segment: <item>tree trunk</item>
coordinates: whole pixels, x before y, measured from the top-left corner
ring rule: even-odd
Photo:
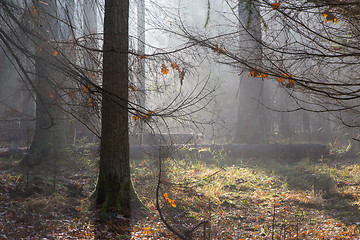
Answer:
[[[264,110],[261,104],[263,97],[263,81],[258,78],[249,77],[249,69],[244,69],[240,76],[239,103],[238,118],[237,120],[235,140],[238,143],[248,143],[246,144],[260,143],[264,143],[265,121]],[[259,12],[259,8],[255,6],[252,0],[248,0],[246,1],[239,1],[239,9],[240,33],[241,49],[239,54],[243,57],[254,63],[254,66],[261,66],[262,57],[261,40],[261,24]]]
[[[84,68],[88,71],[88,75],[89,79],[95,78],[94,72],[95,74],[96,67],[98,60],[98,56],[92,49],[97,49],[98,47],[96,34],[98,33],[97,24],[97,5],[96,0],[83,0],[83,31],[85,42],[85,47],[89,48],[84,55]]]
[[[279,89],[280,101],[279,105],[280,109],[283,112],[280,112],[280,117],[279,132],[285,142],[292,143],[293,136],[292,123],[290,117],[291,117],[290,112],[286,112],[289,110],[289,103],[292,99],[290,95],[283,89]]]
[[[128,0],[119,1],[113,0],[105,0],[105,6],[103,60],[103,84],[102,109],[102,125],[100,155],[99,172],[96,200],[96,204],[101,206],[103,212],[113,211],[120,211],[126,214],[130,214],[130,205],[131,195],[133,188],[130,176],[129,153],[128,120],[127,104],[128,96],[128,26],[129,4]]]
[[[302,110],[303,129],[302,132],[303,132],[303,136],[306,137],[304,140],[307,140],[308,143],[311,143],[311,130],[310,119],[310,115],[308,111]]]
[[[145,0],[140,0],[138,3],[137,19],[138,21],[138,51],[140,55],[144,55],[145,53]],[[146,99],[145,90],[145,59],[141,59],[140,63],[139,64],[139,73],[138,80],[139,86],[138,88],[140,93],[139,96],[139,104],[141,107],[145,107],[145,97]]]
[[[21,145],[24,146],[24,144],[27,148],[30,144],[33,138],[35,126],[33,120],[33,116],[35,112],[35,104],[34,99],[31,92],[30,93],[28,89],[21,91],[22,107],[22,111],[23,115],[21,117],[20,125],[21,141]]]
[[[34,6],[37,11],[33,17],[34,29],[39,36],[36,48],[38,58],[37,59],[35,65],[37,79],[34,84],[36,96],[36,120],[34,137],[31,144],[28,155],[25,157],[24,162],[27,166],[33,167],[42,164],[53,164],[59,154],[64,152],[66,144],[65,129],[63,119],[63,114],[59,106],[60,102],[55,88],[57,79],[60,75],[55,73],[55,70],[49,65],[53,61],[55,48],[49,43],[58,37],[59,26],[55,17],[57,12],[56,1],[52,0],[45,4],[39,1],[34,1]]]
[[[138,39],[138,54],[143,55],[145,55],[145,0],[139,0],[137,6],[137,21],[138,33],[137,31]],[[145,58],[139,60],[139,69],[137,79],[138,77],[138,84],[137,91],[139,94],[137,95],[137,99],[138,103],[141,108],[145,108],[146,107],[145,102],[146,104],[145,83]],[[136,126],[138,125],[141,138],[140,137],[140,142],[141,144],[143,140],[144,128],[145,126],[143,121],[139,121],[134,125]]]

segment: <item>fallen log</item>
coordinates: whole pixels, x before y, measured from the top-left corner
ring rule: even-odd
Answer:
[[[129,137],[129,141],[130,145],[159,145],[163,144],[167,145],[182,144],[195,144],[200,141],[202,137],[200,134],[190,133],[171,133],[153,134],[146,133],[142,134],[130,134]]]
[[[130,159],[139,159],[147,157],[157,158],[162,157],[177,157],[191,156],[198,157],[195,155],[209,156],[217,152],[226,154],[227,157],[236,158],[263,158],[286,159],[318,158],[329,154],[329,150],[326,145],[318,144],[221,144],[217,145],[171,145],[173,146],[157,145],[153,146],[147,145],[134,145],[130,146]]]
[[[16,157],[20,157],[24,155],[27,151],[27,149],[25,148],[10,148],[4,147],[6,148],[0,147],[0,158],[5,158]]]

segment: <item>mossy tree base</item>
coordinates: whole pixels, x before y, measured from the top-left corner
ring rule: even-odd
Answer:
[[[99,179],[97,187],[95,194],[95,202],[97,206],[101,207],[101,212],[120,212],[126,216],[130,216],[131,211],[144,210],[149,210],[142,202],[137,194],[133,185],[132,181],[115,181],[117,180],[107,181],[101,180]]]

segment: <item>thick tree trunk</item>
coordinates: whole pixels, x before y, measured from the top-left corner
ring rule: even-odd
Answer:
[[[102,113],[102,126],[99,169],[99,175],[97,188],[96,203],[102,207],[102,211],[106,212],[111,211],[120,211],[130,215],[130,207],[131,195],[133,188],[130,176],[129,151],[128,122],[127,102],[128,96],[128,24],[129,4],[128,0],[119,1],[113,0],[105,0],[105,7],[104,31],[103,80]]]

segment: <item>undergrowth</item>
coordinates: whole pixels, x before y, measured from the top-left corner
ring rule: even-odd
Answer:
[[[190,239],[359,239],[360,209],[360,165],[357,159],[338,160],[334,159],[303,160],[249,159],[228,159],[224,156],[211,156],[207,159],[198,160],[184,159],[180,160],[166,159],[163,164],[159,193],[159,205],[167,223]],[[26,184],[26,176],[14,170],[17,161],[13,159],[0,159],[0,200],[1,206],[0,239],[176,239],[176,236],[165,227],[156,210],[156,187],[158,183],[158,160],[148,159],[131,162],[132,180],[139,196],[149,209],[147,213],[135,214],[129,224],[123,224],[124,220],[122,216],[116,215],[107,220],[99,219],[91,205],[91,195],[96,183],[96,158],[89,154],[74,157],[71,167],[65,165],[56,180],[56,190],[52,189],[52,178],[44,178],[41,184]],[[130,232],[131,236],[125,233]]]

